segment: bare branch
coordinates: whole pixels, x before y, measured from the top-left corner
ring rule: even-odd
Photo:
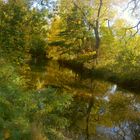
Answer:
[[[124,34],[121,38],[120,41],[123,40],[124,40],[125,44],[125,47],[131,39],[136,36],[136,35],[139,31],[140,27],[139,28],[140,22],[140,20],[136,25],[128,28],[124,28],[125,32],[124,30]],[[126,36],[129,31],[130,35],[127,39]]]
[[[130,3],[134,3],[132,2],[136,0],[130,0],[127,5],[126,7],[123,11],[127,10],[130,6],[132,4]]]
[[[110,30],[110,21],[111,20],[107,19],[106,18],[108,27]]]
[[[129,28],[125,28],[130,30],[131,29],[138,28],[139,24],[140,26],[140,20],[136,25]]]
[[[136,31],[130,35],[132,36],[130,37],[134,37],[139,31],[139,30],[140,20],[135,26],[128,28],[125,29],[130,31],[132,29],[136,29]]]
[[[123,11],[127,10],[127,9],[131,10],[132,12],[133,13],[134,13],[139,5],[140,1],[140,0],[130,0],[127,5],[125,9]],[[133,8],[131,8],[131,7],[132,7]],[[130,8],[130,9],[129,9],[129,8]]]

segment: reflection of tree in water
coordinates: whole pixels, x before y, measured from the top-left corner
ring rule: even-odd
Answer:
[[[126,93],[118,91],[115,91],[116,87],[115,85],[108,89],[111,84],[104,82],[98,81],[94,79],[87,79],[85,78],[75,79],[75,73],[71,70],[65,68],[59,67],[55,61],[55,64],[50,62],[48,66],[45,68],[44,75],[42,72],[41,76],[37,71],[36,76],[33,73],[33,77],[37,78],[32,80],[35,84],[35,82],[39,85],[47,86],[49,85],[61,88],[67,92],[73,94],[73,101],[71,105],[70,109],[65,111],[65,116],[69,119],[70,123],[69,127],[68,127],[66,135],[70,138],[77,140],[105,140],[136,140],[140,139],[139,132],[140,134],[140,126],[139,121],[140,112],[139,105],[135,103],[138,102],[133,94]]]
[[[72,125],[74,127],[75,123],[78,126],[79,122],[83,123],[83,127],[82,128],[80,123],[80,128],[83,134],[82,137],[83,139],[88,140],[96,139],[102,140],[102,136],[104,139],[111,140],[137,140],[140,138],[139,134],[140,132],[139,117],[140,115],[138,111],[134,108],[135,98],[132,94],[125,94],[121,92],[117,92],[117,93],[113,95],[111,94],[109,98],[109,102],[104,99],[104,95],[99,97],[97,96],[99,95],[95,94],[97,89],[95,85],[98,83],[95,83],[94,87],[91,89],[93,93],[91,97],[84,101],[87,103],[83,103],[83,100],[81,96],[81,101],[77,102],[77,107],[75,106],[75,110],[79,106],[80,110],[77,109],[74,113],[72,117],[74,118],[74,121]],[[75,117],[76,115],[78,116],[79,115],[79,117]],[[75,103],[77,100],[76,98]],[[80,132],[79,135],[81,135]]]

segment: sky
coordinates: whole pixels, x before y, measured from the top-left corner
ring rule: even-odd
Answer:
[[[125,0],[122,0],[118,1],[116,5],[116,9],[118,10],[118,16],[117,14],[116,18],[120,18],[125,19],[128,23],[129,24],[133,26],[135,26],[140,20],[139,11],[140,13],[139,8],[140,10],[140,5],[138,5],[135,9],[137,10],[134,12],[132,12],[132,10],[134,7],[134,2],[131,2],[128,6],[128,2],[130,2],[130,0],[129,0],[126,2]]]
[[[126,20],[127,22],[133,26],[137,24],[139,20],[139,18],[137,18],[133,15],[129,9],[125,9],[124,5],[123,7],[117,7],[118,13],[117,18],[121,18]]]
[[[136,25],[140,19],[135,17],[133,17],[135,16],[131,14],[133,13],[131,13],[129,8],[127,9],[125,9],[127,5],[127,4],[122,1],[121,0],[119,4],[119,1],[117,5],[114,5],[114,8],[116,8],[118,12],[118,13],[115,18],[116,19],[120,18],[125,19],[128,23],[129,24],[132,26]],[[39,8],[42,8],[36,3],[34,3],[33,7],[37,7],[36,6]],[[59,1],[57,0],[49,0],[53,2]],[[131,8],[131,5],[130,6]]]

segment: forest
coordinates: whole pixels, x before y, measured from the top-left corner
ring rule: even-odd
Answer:
[[[140,29],[140,0],[0,0],[0,140],[140,140]]]

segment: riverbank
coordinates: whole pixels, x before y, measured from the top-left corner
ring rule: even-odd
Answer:
[[[106,81],[117,84],[120,88],[127,90],[132,92],[139,93],[140,89],[140,79],[134,78],[133,75],[128,75],[130,76],[126,77],[125,78],[116,73],[115,73],[110,70],[106,68],[98,68],[90,69],[84,66],[84,64],[76,61],[74,60],[58,60],[58,61],[60,65],[60,66],[69,68],[73,70],[74,72],[78,74],[80,78],[84,79],[88,78],[92,79],[96,79]]]

